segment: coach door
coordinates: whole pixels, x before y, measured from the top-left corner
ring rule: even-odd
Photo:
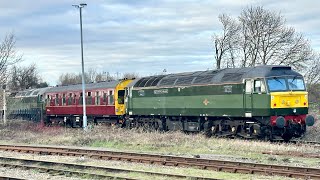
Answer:
[[[245,117],[252,117],[252,85],[253,83],[251,79],[246,79],[245,82],[244,99],[244,105]]]

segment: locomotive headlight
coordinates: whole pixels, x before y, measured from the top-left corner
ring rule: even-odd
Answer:
[[[307,100],[308,99],[308,95],[305,95],[305,99]]]
[[[274,100],[274,96],[271,96],[271,100]]]
[[[293,113],[296,113],[296,109],[293,109]]]

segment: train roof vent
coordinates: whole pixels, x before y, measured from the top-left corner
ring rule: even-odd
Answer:
[[[193,76],[189,76],[185,77],[179,77],[175,85],[190,85],[195,77]]]
[[[273,69],[271,70],[291,70],[291,67],[289,66],[276,66],[271,68]]]
[[[202,84],[211,83],[214,76],[215,75],[208,75],[204,76],[199,76],[194,80],[193,84]]]
[[[221,80],[223,82],[237,82],[241,80],[242,78],[243,73],[228,73],[224,74],[224,75]]]
[[[177,79],[175,76],[174,78],[170,78],[162,79],[159,85],[162,86],[173,86],[175,82]]]

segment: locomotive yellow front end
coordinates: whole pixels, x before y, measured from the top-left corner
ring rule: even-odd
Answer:
[[[302,76],[281,76],[277,77],[271,77],[267,79],[267,82],[270,94],[270,101],[271,115],[270,122],[271,126],[276,127],[281,130],[282,136],[286,136],[291,139],[292,136],[299,137],[305,132],[307,126],[312,126],[314,123],[314,117],[308,114],[308,93],[306,90],[305,84]]]

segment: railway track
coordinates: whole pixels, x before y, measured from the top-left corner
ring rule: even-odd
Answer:
[[[143,163],[164,165],[168,166],[193,167],[210,170],[234,173],[254,174],[265,175],[276,175],[296,178],[311,179],[320,179],[320,169],[314,168],[297,167],[289,166],[271,165],[267,164],[251,163],[228,161],[185,157],[162,155],[149,154],[126,152],[122,152],[76,148],[40,146],[16,145],[0,145],[0,150],[7,151],[13,151],[17,152],[38,154],[53,155],[76,156],[84,156],[97,159],[112,160],[119,160],[129,162],[134,162]]]
[[[70,176],[74,175],[83,177],[88,177],[96,179],[118,179],[135,180],[139,178],[120,176],[116,174],[123,173],[135,173],[137,177],[137,175],[146,175],[154,177],[156,176],[169,178],[172,179],[177,179],[214,180],[214,178],[209,178],[193,176],[180,175],[176,174],[162,173],[147,171],[135,170],[118,168],[98,166],[85,165],[81,165],[72,163],[68,163],[48,161],[28,159],[17,158],[9,157],[0,157],[0,166],[5,167],[14,168],[29,169],[36,170],[40,172],[48,173],[58,175],[63,175]],[[92,173],[94,172],[100,172],[98,173]]]
[[[0,180],[25,180],[23,179],[17,178],[4,176],[0,176]]]

